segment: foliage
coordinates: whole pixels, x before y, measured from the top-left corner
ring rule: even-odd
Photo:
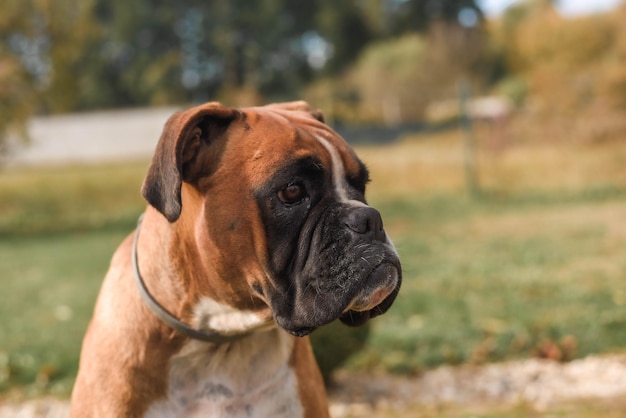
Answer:
[[[609,105],[621,111],[626,109],[626,28],[622,21],[626,16],[626,3],[616,12],[608,16],[606,24],[612,28],[613,36],[610,40],[613,46],[608,56],[604,57],[602,65],[603,71],[602,76],[599,80],[599,88],[598,93],[601,97],[605,97]]]
[[[428,99],[428,92],[424,91],[429,85],[429,76],[423,70],[427,62],[427,48],[425,40],[416,34],[406,36],[397,40],[385,41],[369,46],[360,57],[353,71],[351,79],[361,100],[361,117],[366,120],[382,116],[388,123],[397,123],[410,114],[421,114]]]
[[[51,112],[80,108],[82,93],[80,87],[91,75],[79,66],[86,60],[84,56],[91,42],[98,35],[98,27],[92,17],[93,5],[92,0],[87,0],[76,3],[68,0],[51,1],[21,0],[5,0],[3,4],[0,19],[0,155],[6,143],[8,133],[17,133],[20,138],[27,138],[25,125],[28,118],[36,111]]]
[[[383,2],[386,8],[393,12],[383,17],[388,19],[386,28],[391,34],[396,35],[402,34],[406,32],[426,32],[430,27],[432,22],[443,22],[447,24],[457,24],[461,11],[467,12],[470,10],[476,14],[477,23],[483,18],[482,13],[475,0],[416,0],[412,1],[391,1]]]
[[[29,105],[43,111],[50,112],[76,108],[79,104],[80,93],[78,86],[87,75],[77,66],[84,61],[83,54],[98,34],[98,28],[93,18],[93,2],[89,0],[78,4],[67,0],[53,1],[41,1],[29,0],[25,1],[9,0],[3,4],[3,19],[0,19],[0,38],[3,42],[0,51],[0,62],[7,62],[10,67],[6,72],[12,77],[18,76],[28,81],[17,85],[11,93],[14,97],[27,102],[36,96],[38,101]],[[14,66],[19,62],[19,67]]]
[[[322,375],[327,383],[332,380],[332,373],[346,363],[348,359],[356,354],[366,346],[371,324],[369,323],[359,327],[353,328],[348,327],[338,320],[315,331],[310,337],[316,359]]]
[[[79,66],[87,76],[80,85],[81,101],[75,106],[62,109],[66,112],[72,110],[135,105],[139,104],[148,105],[175,103],[185,97],[179,92],[180,78],[178,70],[180,63],[179,41],[175,31],[175,10],[164,2],[143,0],[128,2],[117,0],[108,1],[94,0],[93,18],[100,27],[99,36],[91,41],[88,46],[82,50],[83,58]]]
[[[456,96],[456,84],[462,79],[470,79],[479,80],[479,63],[484,60],[485,34],[482,28],[464,28],[456,24],[446,24],[439,22],[432,25],[427,33],[423,35],[412,33],[397,38],[376,42],[367,46],[350,72],[344,85],[352,88],[359,99],[358,108],[359,121],[384,121],[388,126],[408,121],[422,120],[425,107],[432,101]]]
[[[30,87],[27,76],[19,69],[19,65],[14,57],[7,56],[3,56],[3,52],[0,48],[0,155],[3,153],[7,134],[12,133],[17,133],[19,138],[25,139],[27,136],[25,129],[26,122],[33,110],[34,101],[33,98],[34,93]]]
[[[110,107],[164,104],[219,99],[236,104],[238,98],[248,103],[295,98],[303,87],[319,76],[330,77],[340,76],[357,58],[360,52],[372,42],[411,32],[425,32],[432,20],[455,21],[460,11],[473,9],[478,19],[483,17],[473,0],[406,1],[378,0],[336,2],[325,0],[296,3],[285,0],[210,2],[196,0],[175,5],[162,1],[85,0],[78,3],[68,1],[6,0],[0,20],[0,86],[10,86],[1,90],[3,96],[10,96],[8,101],[2,101],[8,110],[2,117],[12,121],[21,121],[32,112],[53,113]],[[7,122],[1,122],[0,133],[8,129]]]
[[[552,2],[547,0],[528,0],[519,3],[507,10],[502,19],[489,25],[492,57],[503,67],[494,81],[497,91],[507,93],[513,101],[519,104],[523,103],[521,117],[514,121],[509,130],[512,135],[524,140],[554,140],[557,136],[572,141],[602,141],[620,138],[626,127],[626,120],[621,116],[626,100],[626,87],[624,71],[626,60],[623,23],[626,10],[625,5],[610,13],[567,18],[557,13]]]
[[[546,105],[550,103],[551,109],[555,103],[563,105],[557,110],[562,111],[568,106],[575,106],[580,103],[585,102],[594,94],[592,78],[588,75],[589,71],[597,71],[594,67],[610,49],[614,38],[614,28],[609,25],[600,17],[590,17],[564,21],[552,8],[538,11],[520,25],[516,34],[516,46],[515,53],[519,70],[530,77],[533,89]]]

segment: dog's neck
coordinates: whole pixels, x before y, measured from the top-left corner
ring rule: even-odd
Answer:
[[[254,333],[232,342],[219,344],[187,339],[181,344],[170,340],[178,348],[164,363],[166,380],[159,385],[166,389],[145,412],[145,417],[184,416],[203,413],[218,416],[237,416],[241,415],[287,417],[301,416],[303,412],[299,392],[296,373],[289,365],[296,339],[271,323],[271,329],[258,330],[264,319],[253,311],[238,309],[207,296],[212,290],[210,286],[215,272],[206,268],[206,263],[201,262],[197,243],[192,240],[184,240],[180,238],[196,235],[184,230],[195,226],[182,219],[174,224],[167,223],[158,212],[147,209],[143,225],[152,229],[149,233],[155,240],[137,243],[141,267],[145,264],[146,285],[155,287],[154,291],[168,310],[179,315],[185,322],[194,327],[226,332],[244,333],[251,329],[257,329]],[[141,261],[142,245],[149,254],[161,254],[149,262]],[[206,287],[195,288],[190,284],[199,282],[198,277],[206,277]],[[171,260],[183,260],[174,265]],[[197,292],[203,292],[204,296],[197,297]],[[169,331],[170,338],[177,333]],[[172,257],[172,252],[176,252],[177,257]]]
[[[141,270],[148,270],[144,280],[139,277],[139,267],[135,271],[139,292],[146,291],[159,295],[159,301],[151,300],[149,295],[143,292],[143,301],[149,306],[156,302],[159,306],[155,313],[173,328],[193,338],[216,343],[227,342],[244,335],[259,331],[266,330],[275,326],[268,308],[251,297],[249,293],[238,295],[235,290],[226,288],[228,300],[242,299],[249,305],[256,309],[240,308],[220,302],[211,284],[217,282],[219,272],[207,266],[205,259],[210,257],[211,252],[199,253],[198,243],[180,238],[196,235],[185,229],[194,227],[182,219],[174,224],[168,223],[160,214],[148,209],[145,214],[146,218],[153,217],[146,225],[158,230],[148,231],[159,239],[145,243],[138,241],[136,249],[133,245],[133,252],[141,252],[141,246],[152,246],[150,254],[164,254],[142,264]],[[196,338],[193,333],[185,332],[185,328],[201,331]],[[167,313],[174,317],[174,327],[167,317]],[[183,322],[187,327],[176,326],[176,322]],[[215,338],[203,338],[202,334],[215,336]],[[166,314],[158,311],[162,307]],[[178,261],[174,265],[171,260]],[[261,304],[261,309],[256,308]]]

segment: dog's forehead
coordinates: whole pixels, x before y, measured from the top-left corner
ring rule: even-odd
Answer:
[[[297,160],[309,157],[314,157],[320,161],[322,165],[330,170],[336,169],[335,165],[341,165],[341,169],[348,177],[357,177],[363,167],[355,153],[345,140],[324,123],[319,121],[306,112],[263,108],[264,107],[242,109],[242,119],[246,146],[248,150],[247,158],[254,166],[258,166],[260,170],[254,170],[260,183],[289,161]]]

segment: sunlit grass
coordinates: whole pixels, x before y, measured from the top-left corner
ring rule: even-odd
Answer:
[[[564,144],[560,142],[553,143],[548,139],[539,143],[503,143],[496,147],[489,142],[489,130],[477,129],[475,151],[473,156],[480,185],[484,192],[512,197],[542,193],[548,195],[560,192],[586,193],[611,189],[626,190],[626,144],[620,142],[601,145],[585,143]],[[370,191],[381,196],[403,196],[419,194],[465,193],[463,138],[456,130],[439,134],[420,134],[386,146],[369,146],[359,148],[359,154],[373,173]]]
[[[137,215],[146,206],[139,193],[143,176],[147,168],[147,160],[135,163],[92,165],[78,165],[36,168],[10,168],[0,171],[0,236],[35,234],[97,228],[120,223],[132,226]]]
[[[77,367],[80,346],[85,329],[92,312],[95,298],[113,251],[128,231],[114,229],[80,233],[58,234],[33,237],[0,239],[0,276],[2,280],[2,290],[0,294],[0,392],[16,386],[26,387],[26,394],[33,395],[49,392],[67,396],[72,386]]]
[[[626,267],[625,253],[626,237],[620,216],[626,212],[626,200],[620,199],[601,202],[588,201],[520,206],[491,202],[468,203],[451,197],[447,204],[459,210],[448,213],[429,207],[429,201],[416,202],[412,210],[430,215],[415,217],[413,224],[396,216],[389,227],[402,258],[405,272],[404,287],[393,309],[378,321],[371,331],[371,346],[353,358],[355,367],[371,367],[410,373],[444,363],[481,362],[538,355],[543,344],[548,342],[557,346],[562,352],[559,359],[626,348],[626,305],[622,285]]]

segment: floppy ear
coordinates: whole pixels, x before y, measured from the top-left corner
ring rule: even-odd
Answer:
[[[181,193],[182,181],[190,182],[198,178],[202,175],[200,164],[197,163],[201,155],[214,140],[224,134],[231,122],[236,118],[239,113],[236,109],[223,106],[215,102],[210,102],[172,115],[166,123],[158,143],[141,190],[143,197],[155,208],[167,218],[169,222],[174,222],[179,218],[182,208]]]
[[[291,111],[301,111],[309,113],[312,117],[321,122],[325,122],[324,117],[320,109],[314,109],[305,101],[294,101],[292,102],[288,102],[271,104],[266,106],[266,107],[279,109]]]

